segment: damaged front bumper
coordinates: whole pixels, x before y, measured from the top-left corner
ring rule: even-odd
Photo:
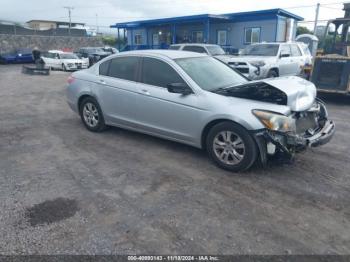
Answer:
[[[281,152],[291,159],[296,152],[304,151],[308,147],[317,147],[325,144],[329,142],[332,138],[335,132],[335,125],[333,121],[327,120],[321,128],[311,136],[302,136],[292,133],[287,133],[272,131],[267,129],[261,130],[255,133],[254,137],[257,143],[260,153],[261,160],[263,164],[266,164],[268,155],[272,155],[278,152]]]

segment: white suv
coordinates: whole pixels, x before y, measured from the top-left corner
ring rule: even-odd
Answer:
[[[312,64],[312,56],[308,48],[304,43],[296,42],[291,42],[289,43],[260,43],[247,46],[239,56],[226,55],[224,50],[219,45],[207,44],[197,44],[193,43],[189,44],[177,44],[171,45],[169,49],[174,50],[190,51],[200,53],[204,53],[214,57],[229,65],[237,70],[245,76],[253,80],[283,76],[302,75],[304,66]]]
[[[307,46],[305,48],[305,44],[297,42],[292,42],[288,43],[261,43],[248,46],[241,52],[240,56],[225,58],[225,62],[240,72],[247,77],[254,80],[259,79],[283,76],[301,75],[303,73],[303,69],[306,65],[311,64],[312,58]]]

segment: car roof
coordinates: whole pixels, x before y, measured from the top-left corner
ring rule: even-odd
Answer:
[[[291,44],[297,44],[301,42],[295,41],[289,41],[287,42],[268,42],[254,43],[250,45],[261,45],[265,44],[274,45]]]
[[[215,44],[211,44],[195,43],[184,43],[180,44],[174,44],[170,46],[200,46],[204,47],[211,46],[220,46]]]
[[[122,52],[114,56],[133,55],[149,55],[162,57],[166,57],[172,59],[172,60],[182,58],[190,58],[201,57],[205,57],[208,55],[199,53],[184,51],[171,50],[157,49],[153,49],[151,50],[142,50],[132,51]]]
[[[47,52],[52,53],[61,53],[59,54],[64,53],[66,53],[60,50],[50,50]]]

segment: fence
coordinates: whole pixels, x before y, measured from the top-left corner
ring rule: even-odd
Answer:
[[[50,50],[54,49],[63,50],[63,49],[70,50],[76,50],[81,47],[85,47],[89,46],[93,47],[104,46],[102,39],[99,37],[90,37],[84,36],[80,37],[60,36],[54,35],[56,36],[27,35],[1,34],[0,35],[0,54],[3,53],[13,52],[15,50],[25,48],[33,49],[35,46],[41,50]]]

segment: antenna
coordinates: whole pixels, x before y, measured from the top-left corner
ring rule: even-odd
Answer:
[[[71,6],[64,6],[66,7],[62,7],[68,10],[69,22],[69,35],[71,35],[71,11],[75,8]]]

